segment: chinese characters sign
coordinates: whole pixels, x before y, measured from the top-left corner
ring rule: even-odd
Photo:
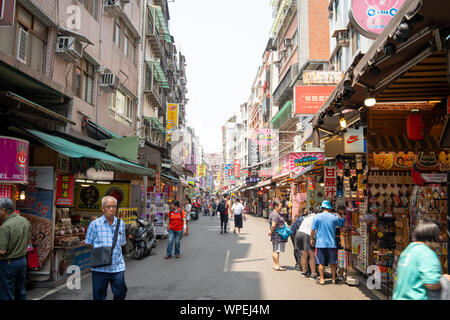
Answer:
[[[200,177],[205,177],[206,175],[206,165],[197,165],[197,176]]]
[[[252,130],[251,129],[249,138],[255,143],[258,145],[269,145],[274,141],[278,139],[278,130],[269,129],[265,128],[263,128],[259,129]]]
[[[167,136],[166,139],[167,141],[171,141],[171,136],[174,130],[177,128],[178,124],[178,104],[167,104],[166,121]]]
[[[331,71],[313,71],[309,70],[303,72],[303,84],[338,84],[342,79],[344,74],[343,72]]]
[[[72,175],[64,175],[60,174],[57,178],[56,201],[56,205],[60,205],[71,206],[73,205],[73,196],[74,180],[74,176]]]
[[[8,137],[0,137],[0,150],[2,151],[2,155],[0,158],[0,182],[5,183],[22,183],[28,181],[28,172],[29,150],[29,142],[24,140]]]
[[[240,160],[234,160],[234,176],[237,178],[241,177],[240,176]]]
[[[4,198],[4,197],[13,199],[12,198],[12,194],[13,186],[11,185],[0,185],[0,198]]]
[[[324,168],[324,184],[325,196],[324,194],[325,199],[332,200],[336,195],[337,173],[337,169],[335,161],[325,161]]]
[[[295,114],[297,115],[302,114],[311,115],[316,113],[328,98],[333,91],[336,86],[320,86],[302,85],[300,86],[295,86],[294,94],[295,108]]]

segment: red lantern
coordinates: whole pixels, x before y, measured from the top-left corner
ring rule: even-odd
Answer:
[[[424,134],[423,129],[424,128],[422,115],[420,114],[415,113],[413,114],[408,115],[407,120],[407,134],[409,139],[412,140],[421,140],[424,138]]]

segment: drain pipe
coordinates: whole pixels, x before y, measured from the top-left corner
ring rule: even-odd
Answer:
[[[100,22],[100,28],[99,49],[99,55],[98,60],[100,64],[101,66],[102,64],[101,59],[102,55],[103,35],[103,26],[104,6],[104,1],[102,1],[101,9]],[[98,114],[99,102],[101,93],[100,84],[101,78],[100,80],[101,75],[99,74],[98,73],[97,86],[97,99],[95,108],[96,110],[95,118],[95,122],[98,123]]]
[[[137,127],[141,129],[144,125],[143,114],[143,93],[145,84],[144,75],[145,75],[144,68],[146,68],[145,64],[146,52],[146,44],[147,40],[146,35],[146,30],[147,22],[146,24],[147,12],[147,1],[149,0],[144,0],[143,2],[141,34],[141,50],[139,50],[139,58],[138,81],[138,112]],[[144,197],[142,197],[145,203],[141,203],[141,211],[145,219],[147,216],[147,199],[148,177],[143,175],[144,193]],[[147,154],[145,148],[145,141],[144,143],[143,152],[144,166],[147,167],[148,163]],[[146,140],[145,134],[145,130],[139,130],[139,134],[140,138]]]

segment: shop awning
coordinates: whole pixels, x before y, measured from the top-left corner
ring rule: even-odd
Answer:
[[[169,89],[168,82],[168,81],[161,67],[160,62],[156,61],[146,60],[147,64],[151,69],[154,75],[156,81],[164,88]]]
[[[444,46],[450,25],[448,14],[450,7],[450,1],[433,1],[407,0],[372,45],[368,52],[349,68],[341,82],[323,106],[316,114],[312,122],[315,127],[319,127],[321,119],[326,122],[320,126],[333,131],[339,127],[339,123],[327,124],[327,120],[332,113],[325,115],[329,109],[333,109],[337,101],[341,99],[345,109],[354,107],[352,114],[359,113],[357,109],[362,105],[367,94],[375,97],[378,103],[388,103],[442,101],[448,97],[449,87],[447,76],[446,55]],[[411,35],[405,42],[396,41],[394,37],[400,25],[405,22],[413,23]],[[344,87],[344,83],[355,92],[344,99],[344,91],[349,90]]]
[[[104,141],[107,145],[105,151],[116,155],[122,158],[132,161],[137,161],[139,145],[139,136],[131,136],[115,139],[109,139]]]
[[[143,117],[148,121],[149,121],[153,129],[157,130],[157,132],[161,134],[165,134],[166,132],[165,128],[163,126],[160,122],[158,118],[154,117]]]
[[[106,153],[82,145],[76,144],[60,137],[47,134],[40,131],[29,129],[24,129],[29,133],[33,135],[38,140],[48,147],[60,153],[72,158],[88,158],[96,160],[96,169],[111,171],[117,171],[140,175],[155,177],[155,170],[141,166],[137,164],[127,161]]]
[[[179,183],[181,182],[181,180],[172,176],[167,174],[161,173],[161,176],[172,181]]]
[[[66,117],[47,108],[25,98],[15,93],[8,91],[0,91],[0,104],[3,106],[9,106],[17,108],[15,112],[16,114],[27,116],[27,115],[32,116],[38,114],[42,117],[47,117],[50,119],[59,121],[63,122],[67,122],[75,125],[76,123]]]
[[[276,176],[275,175],[272,179],[272,181],[276,181],[286,178],[288,178],[290,174],[290,172],[287,172],[287,173]]]
[[[258,189],[259,188],[264,187],[271,184],[272,180],[271,179],[267,179],[267,180],[262,181],[257,184],[254,186],[247,188],[246,190]]]
[[[271,121],[272,125],[273,125],[273,129],[280,129],[286,121],[290,119],[292,115],[292,106],[293,102],[294,101],[290,100],[286,102],[282,108]]]
[[[304,167],[300,170],[294,173],[293,179],[297,179],[299,177],[312,170],[315,166],[315,164],[311,165],[306,167]]]
[[[115,133],[110,130],[109,130],[104,127],[93,121],[88,119],[86,122],[86,126],[89,131],[87,133],[91,132],[91,138],[95,138],[99,137],[101,139],[99,140],[104,140],[114,138],[118,139],[120,138],[124,138],[119,134]]]
[[[61,26],[59,26],[58,31],[62,35],[75,37],[79,41],[87,43],[91,45],[94,45],[87,37],[80,33],[66,28]]]
[[[154,21],[158,21],[160,26],[160,30],[164,35],[164,40],[171,43],[171,39],[169,31],[163,14],[162,9],[160,6],[153,5],[149,5]]]

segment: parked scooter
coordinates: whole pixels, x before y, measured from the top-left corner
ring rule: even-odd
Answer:
[[[195,209],[191,210],[190,215],[192,221],[195,221],[199,219],[198,209],[197,208],[193,208]]]
[[[155,230],[152,222],[146,221],[143,219],[137,219],[135,224],[130,232],[130,240],[133,246],[133,259],[141,259],[145,255],[150,255],[152,248],[156,247],[156,239]],[[157,220],[158,219],[154,219],[153,222]]]

